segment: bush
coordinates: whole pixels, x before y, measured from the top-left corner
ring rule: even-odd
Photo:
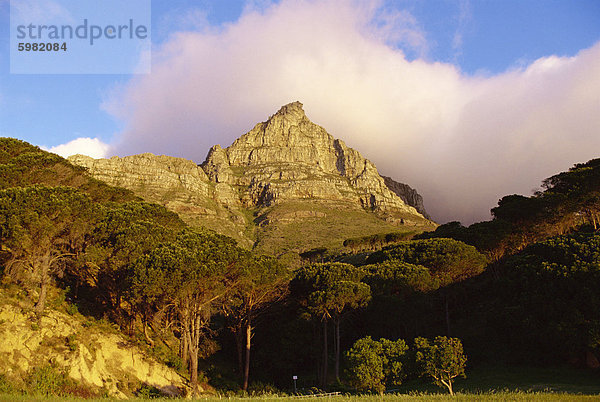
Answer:
[[[67,313],[68,314],[72,316],[77,314],[79,312],[78,309],[77,305],[72,303],[67,303],[65,309]]]
[[[15,392],[16,390],[14,386],[11,381],[9,381],[7,377],[3,374],[0,374],[0,394],[9,394]]]
[[[465,377],[465,367],[467,358],[463,352],[463,347],[460,339],[438,336],[433,341],[423,338],[415,338],[416,361],[420,366],[423,375],[431,377],[436,385],[443,387],[447,387],[451,395],[453,395],[453,390],[452,385],[453,379],[459,376]]]
[[[63,394],[63,387],[66,385],[67,381],[65,374],[52,365],[47,365],[45,366],[33,368],[30,372],[26,380],[28,387],[32,393],[36,394],[62,396]]]
[[[359,391],[375,391],[381,394],[385,391],[387,385],[400,385],[406,376],[403,365],[403,359],[408,349],[406,343],[402,340],[393,341],[383,338],[378,341],[374,340],[369,336],[356,341],[352,347],[346,354],[349,365],[348,374],[351,384]]]
[[[265,383],[259,381],[255,381],[250,384],[248,388],[248,392],[250,396],[272,395],[278,395],[279,391],[273,384]]]
[[[143,383],[138,389],[135,393],[136,396],[141,398],[150,399],[159,398],[163,396],[162,392],[157,388],[154,386]]]
[[[78,349],[78,345],[77,338],[76,334],[70,334],[72,335],[68,335],[65,339],[66,344],[69,350],[73,352],[77,350]]]

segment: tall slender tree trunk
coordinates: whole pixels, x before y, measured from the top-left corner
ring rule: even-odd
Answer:
[[[328,364],[328,350],[327,327],[327,320],[323,319],[323,353],[322,360],[323,358],[322,365],[323,369],[322,374],[321,385],[324,390],[327,386]]]
[[[155,343],[151,338],[148,333],[147,328],[148,330],[147,319],[144,317],[142,325],[143,325],[143,330],[144,336],[146,340],[150,345],[151,348],[154,348],[155,344]]]
[[[244,365],[243,360],[243,337],[242,330],[241,328],[237,328],[235,332],[235,338],[237,354],[238,370],[238,372],[242,380],[243,380]]]
[[[184,364],[189,364],[189,354],[188,337],[185,330],[184,331],[181,336],[180,343],[180,356]]]
[[[41,320],[42,315],[45,308],[45,304],[47,296],[47,282],[44,278],[40,284],[40,292],[39,297],[34,309],[35,309],[35,313],[38,320]]]
[[[196,395],[198,392],[198,352],[196,347],[196,352],[192,351],[190,355],[190,381],[193,394]]]
[[[252,329],[250,321],[249,320],[246,329],[246,339],[245,356],[244,377],[243,390],[247,392],[249,379],[250,355],[251,347]]]
[[[34,308],[35,313],[37,318],[40,323],[42,316],[44,310],[47,297],[48,284],[49,280],[49,256],[44,256],[39,264],[40,266],[40,292],[38,300]]]
[[[334,319],[335,331],[335,373],[336,381],[340,381],[339,375],[340,363],[340,321],[341,321],[339,316],[338,316]]]
[[[322,359],[319,355],[315,360],[316,366],[316,380],[319,384],[320,383],[322,379]],[[321,333],[320,326],[318,325],[313,327],[313,333],[315,340],[315,345],[319,346],[318,345],[321,341]]]
[[[190,331],[188,331],[189,337],[188,341],[190,362],[189,368],[190,376],[190,381],[192,389],[193,395],[197,395],[199,393],[198,384],[198,362],[199,346],[200,328],[201,320],[199,316],[190,317],[189,322],[191,325]]]
[[[447,336],[450,337],[450,321],[449,308],[448,295],[446,292],[445,297],[445,318],[446,322]]]

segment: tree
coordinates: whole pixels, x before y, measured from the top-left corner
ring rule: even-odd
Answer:
[[[426,266],[430,271],[432,275],[440,280],[442,286],[480,274],[483,270],[487,263],[486,258],[473,247],[460,241],[444,238],[429,239],[410,241],[387,247],[380,251],[372,254],[367,260],[367,264],[377,263],[393,259],[410,264]]]
[[[579,231],[568,235],[553,237],[529,246],[519,253],[504,260],[498,268],[501,274],[497,280],[490,284],[486,304],[482,306],[488,316],[485,320],[493,329],[489,331],[499,335],[504,342],[503,348],[511,351],[514,359],[535,360],[541,363],[555,362],[559,360],[570,361],[585,361],[588,354],[600,356],[600,262],[600,233],[593,231],[588,226],[588,231]]]
[[[367,260],[367,264],[393,260],[426,267],[430,272],[432,277],[438,280],[442,288],[452,284],[480,274],[484,271],[487,261],[486,257],[478,252],[476,248],[456,240],[444,238],[429,239],[404,242],[394,246],[387,247],[380,251],[372,254]],[[443,297],[447,334],[450,335],[449,290],[442,290]]]
[[[346,358],[348,361],[348,374],[351,384],[359,391],[375,391],[381,394],[385,391],[387,385],[400,385],[406,376],[404,370],[403,359],[409,346],[401,339],[394,341],[382,338],[378,341],[374,340],[369,336],[356,341],[350,350],[346,352]]]
[[[416,357],[416,361],[420,366],[422,374],[433,378],[435,384],[441,387],[446,386],[452,396],[454,394],[452,384],[453,379],[459,376],[466,377],[465,372],[465,367],[467,359],[463,352],[463,347],[460,339],[438,336],[431,343],[428,339],[422,338],[415,338]]]
[[[242,258],[238,266],[238,276],[237,285],[223,305],[230,322],[230,329],[234,332],[238,355],[238,366],[243,379],[243,391],[247,390],[249,381],[250,361],[250,353],[255,322],[269,304],[284,297],[286,293],[289,271],[274,258],[265,256],[256,257],[249,253],[242,253]]]
[[[440,287],[440,281],[431,274],[430,270],[423,266],[411,264],[392,259],[381,263],[363,266],[368,275],[362,280],[370,286],[373,299],[365,316],[372,336],[387,336],[398,337],[407,339],[412,338],[419,333],[418,327],[423,323],[422,311],[426,303],[427,296]],[[390,320],[390,316],[394,316],[394,320]]]
[[[364,270],[349,264],[339,263],[327,263],[323,264],[314,264],[297,270],[294,278],[290,284],[291,292],[297,296],[313,316],[321,320],[323,327],[323,349],[321,379],[321,385],[325,387],[327,382],[328,364],[327,322],[331,319],[334,323],[335,335],[334,349],[335,357],[335,376],[339,381],[340,343],[340,325],[343,315],[347,312],[367,305],[371,297],[369,286],[361,281],[365,274]]]
[[[148,253],[162,242],[174,241],[176,232],[183,228],[184,224],[175,213],[169,211],[162,206],[140,202],[131,202],[104,207],[100,218],[93,230],[94,243],[86,249],[85,255],[81,258],[77,267],[77,272],[73,272],[76,290],[80,284],[86,284],[96,305],[115,318],[121,318],[124,297],[130,287],[131,265],[139,258]],[[147,321],[144,316],[144,330]],[[154,343],[147,337],[151,344]]]
[[[238,278],[236,265],[240,262],[240,255],[244,252],[236,246],[233,239],[207,231],[185,230],[177,236],[175,241],[160,245],[135,263],[132,291],[132,299],[141,309],[152,307],[152,311],[162,317],[169,317],[164,327],[173,326],[180,336],[180,354],[184,362],[188,363],[191,384],[194,392],[198,390],[198,362],[201,346],[206,337],[209,321],[217,306],[217,301],[236,287]]]
[[[45,307],[47,292],[53,275],[61,273],[66,258],[73,258],[83,250],[88,240],[97,210],[88,196],[70,187],[52,187],[34,186],[36,187],[14,188],[0,191],[0,239],[4,250],[10,254],[6,272],[12,280],[23,283],[35,283],[39,288],[39,295],[35,307],[36,316],[40,319]]]

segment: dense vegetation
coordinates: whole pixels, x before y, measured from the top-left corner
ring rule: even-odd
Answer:
[[[98,182],[63,159],[18,140],[0,139],[0,272],[5,283],[19,284],[33,301],[38,322],[46,309],[48,289],[60,286],[81,312],[115,323],[125,335],[143,339],[148,349],[170,366],[186,372],[193,391],[205,380],[222,391],[274,386],[288,389],[292,375],[299,375],[301,388],[337,389],[379,392],[426,375],[452,392],[452,380],[469,373],[465,357],[472,366],[494,362],[600,366],[600,220],[600,159],[579,165],[544,182],[545,190],[530,197],[506,196],[492,212],[495,219],[466,227],[454,222],[408,241],[402,233],[351,239],[346,246],[357,251],[373,250],[361,263],[344,264],[318,247],[304,257],[308,264],[292,272],[277,259],[243,250],[230,238],[205,230],[189,228],[173,213],[158,205],[142,202],[127,191]]]

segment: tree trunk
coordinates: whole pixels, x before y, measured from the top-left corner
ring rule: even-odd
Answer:
[[[40,263],[40,292],[39,297],[34,309],[37,319],[41,322],[42,315],[45,308],[45,304],[47,296],[47,291],[49,279],[49,269],[47,260]],[[48,257],[44,257],[44,259],[48,259]]]
[[[238,372],[242,380],[243,380],[243,373],[244,369],[243,358],[243,337],[242,333],[241,328],[237,328],[234,334],[235,335],[235,339],[237,352]]]
[[[322,365],[323,369],[322,373],[321,384],[322,388],[325,390],[327,386],[328,363],[328,351],[327,328],[327,320],[323,318],[323,354],[322,358],[323,360]]]
[[[189,325],[191,325],[191,328],[188,327],[185,332],[186,332],[187,341],[189,356],[189,364],[190,384],[192,389],[192,393],[194,396],[198,394],[198,357],[199,347],[196,328],[196,320],[190,319]]]
[[[318,355],[315,359],[316,367],[316,382],[320,384],[322,377],[322,360]],[[313,327],[313,333],[315,340],[315,345],[319,346],[318,345],[321,341],[321,335],[320,326],[318,325]]]
[[[445,298],[445,318],[446,322],[447,336],[450,337],[450,322],[449,307],[448,296],[446,293]]]
[[[193,394],[196,395],[198,391],[198,355],[197,350],[195,354],[193,351],[190,355],[190,381]]]
[[[340,380],[339,376],[340,360],[340,318],[339,316],[334,319],[335,331],[335,374],[336,380],[339,384]]]
[[[440,375],[439,380],[437,377],[433,377],[435,378],[448,388],[450,395],[454,396],[452,385],[452,378],[449,377],[447,381],[444,378],[444,374]]]
[[[188,338],[185,332],[187,331],[185,331],[181,334],[180,343],[180,356],[184,364],[189,364],[189,355]]]
[[[246,339],[245,356],[244,377],[243,390],[247,392],[249,379],[250,355],[251,348],[252,328],[249,321],[246,327]]]
[[[144,318],[143,323],[143,330],[146,341],[148,342],[151,348],[154,348],[155,344],[154,342],[149,335],[147,331],[148,326],[147,324],[147,320],[148,319]]]

